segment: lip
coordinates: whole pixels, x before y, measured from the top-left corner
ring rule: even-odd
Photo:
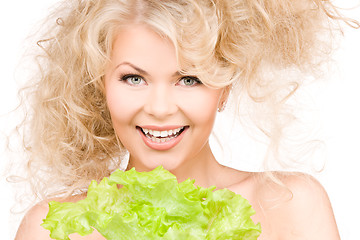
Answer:
[[[147,125],[142,125],[137,127],[153,130],[162,131],[171,130],[183,127],[187,127],[183,125],[169,125],[163,126]]]
[[[142,139],[147,146],[153,150],[164,151],[168,150],[174,147],[181,141],[189,127],[190,126],[178,125],[159,126],[147,125],[142,125],[144,126],[140,126],[137,129]],[[162,131],[176,129],[181,127],[185,127],[182,133],[177,137],[170,140],[166,142],[160,143],[154,142],[150,139],[145,136],[140,128],[144,128],[154,130]]]

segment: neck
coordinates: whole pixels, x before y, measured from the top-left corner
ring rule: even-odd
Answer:
[[[216,177],[219,170],[222,166],[217,162],[212,152],[208,143],[207,143],[199,154],[193,160],[185,162],[177,168],[170,171],[177,177],[179,182],[184,181],[189,178],[191,179],[195,179],[195,184],[199,186],[205,187],[209,187],[216,184]]]
[[[209,187],[213,185],[217,185],[218,181],[217,177],[224,167],[217,162],[211,150],[208,141],[200,152],[195,155],[192,159],[188,159],[183,161],[179,165],[172,169],[167,169],[176,176],[179,182],[184,181],[189,178],[191,179],[195,179],[195,184],[199,186],[205,187]],[[134,159],[130,155],[130,160],[129,164],[128,169],[135,167],[139,171],[150,171],[153,169],[150,169]]]

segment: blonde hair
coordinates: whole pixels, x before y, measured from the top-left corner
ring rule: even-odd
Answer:
[[[327,28],[327,20],[340,18],[330,1],[312,0],[305,1],[295,0],[195,0],[66,0],[59,4],[46,21],[46,32],[38,44],[42,51],[36,57],[39,71],[31,88],[26,89],[26,101],[31,100],[30,114],[24,125],[24,144],[29,154],[28,165],[29,175],[36,192],[41,193],[46,197],[68,193],[86,188],[91,179],[99,180],[108,175],[120,165],[126,151],[116,138],[105,99],[103,80],[106,66],[109,62],[114,38],[119,29],[133,24],[146,24],[161,35],[171,40],[175,47],[179,64],[184,74],[198,75],[202,82],[210,87],[220,88],[230,86],[236,98],[245,93],[253,100],[261,111],[265,109],[266,121],[258,121],[257,125],[272,141],[272,147],[276,146],[281,136],[283,127],[290,121],[291,115],[283,111],[286,100],[297,88],[298,83],[292,79],[278,80],[275,73],[279,69],[297,68],[305,71],[314,69],[319,63],[318,57],[324,53],[319,36],[322,30]],[[264,75],[264,69],[268,70]]]

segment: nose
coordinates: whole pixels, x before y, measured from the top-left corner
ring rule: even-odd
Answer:
[[[178,108],[177,106],[175,97],[172,91],[172,90],[171,86],[167,86],[166,84],[158,84],[160,85],[152,86],[149,90],[149,94],[147,98],[147,101],[144,106],[144,111],[148,114],[158,119],[163,119],[174,114],[177,110]]]

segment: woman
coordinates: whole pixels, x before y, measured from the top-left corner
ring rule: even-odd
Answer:
[[[230,93],[240,99],[247,95],[256,105],[250,110],[262,113],[257,119],[257,125],[271,139],[268,157],[277,155],[282,131],[291,121],[292,115],[285,111],[287,99],[295,92],[298,85],[297,79],[279,78],[279,70],[296,68],[306,72],[313,70],[319,63],[314,61],[321,53],[322,42],[316,37],[328,15],[334,18],[332,4],[320,1],[265,1],[131,1],[99,0],[94,1],[67,1],[57,8],[52,17],[56,19],[56,27],[51,27],[46,38],[38,43],[45,53],[39,57],[41,72],[32,92],[33,116],[30,120],[31,138],[24,139],[30,152],[29,167],[30,175],[37,192],[43,194],[43,201],[31,209],[25,217],[18,231],[16,239],[49,239],[49,232],[39,226],[48,212],[47,202],[55,196],[61,201],[77,201],[84,198],[90,179],[100,180],[116,169],[129,153],[128,169],[134,167],[139,171],[149,171],[160,165],[175,174],[180,182],[190,177],[196,180],[196,184],[205,187],[227,188],[245,197],[256,211],[253,220],[261,223],[262,233],[259,239],[340,239],[329,200],[322,186],[308,175],[273,172],[257,173],[239,171],[219,164],[212,153],[208,141],[217,112],[223,111]],[[96,232],[85,238],[75,234],[70,239],[102,239],[101,235]]]

